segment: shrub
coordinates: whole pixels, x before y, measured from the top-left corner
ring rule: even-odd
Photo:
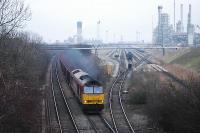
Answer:
[[[132,92],[132,95],[131,93],[129,100],[130,98],[130,103],[133,104],[146,104],[147,100],[146,102],[147,98],[147,92],[143,89],[138,89],[140,90],[136,90]]]
[[[42,95],[40,89],[43,80],[43,76],[46,71],[46,68],[49,61],[49,57],[47,53],[39,48],[38,45],[41,44],[27,37],[30,37],[26,34],[20,34],[13,37],[7,38],[4,43],[0,43],[0,106],[0,132],[10,132],[21,133],[36,132],[40,132],[41,112],[41,99]]]
[[[139,73],[141,74],[134,74],[135,77],[133,78],[134,82],[133,86],[137,88],[132,91],[130,95],[130,102],[133,104],[145,104],[145,111],[151,120],[165,131],[171,133],[200,133],[200,77],[188,75],[189,79],[187,81],[187,88],[182,87],[170,82],[166,83],[161,83],[157,77],[153,74],[149,73],[150,74]]]
[[[166,131],[173,133],[180,133],[178,132],[185,133],[195,133],[200,132],[200,96],[200,91],[199,89],[200,85],[194,85],[197,87],[193,88],[178,88],[170,84],[169,85],[159,89],[154,90],[149,97],[152,97],[148,99],[148,101],[147,112],[150,118],[151,118],[157,123]],[[190,82],[191,87],[193,83],[194,82]],[[200,82],[196,82],[194,83],[198,83]]]

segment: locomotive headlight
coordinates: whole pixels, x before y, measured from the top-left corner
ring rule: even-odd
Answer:
[[[87,103],[86,99],[84,102],[85,103]]]

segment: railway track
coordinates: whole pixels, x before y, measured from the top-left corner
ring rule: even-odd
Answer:
[[[106,119],[102,116],[100,114],[98,115],[94,114],[96,115],[90,115],[86,116],[88,117],[88,119],[93,127],[97,133],[106,133],[110,132],[115,133],[114,129],[112,127]]]
[[[114,82],[110,90],[109,97],[109,104],[110,112],[112,120],[115,130],[115,132],[132,132],[134,133],[134,131],[132,126],[127,116],[122,103],[121,92],[123,85],[127,75],[127,72],[125,72],[120,74],[119,74],[115,81]]]
[[[126,112],[123,106],[122,97],[121,99],[122,94],[121,94],[124,82],[126,79],[127,73],[121,65],[124,63],[122,62],[120,66],[118,75],[114,81],[109,93],[109,105],[110,113],[113,125],[115,132],[119,133],[124,132],[124,133],[128,132],[132,132],[135,133],[135,132],[132,126],[127,117]],[[134,57],[140,57],[136,59],[137,61],[135,67],[137,67],[145,63],[148,64],[152,64],[152,68],[156,70],[157,71],[164,73],[167,76],[171,78],[175,81],[187,88],[187,85],[182,81],[174,76],[166,70],[160,66],[150,61],[150,56],[149,54],[141,53],[137,51],[137,56]],[[138,128],[137,131],[139,131]]]
[[[66,87],[67,86],[69,87],[65,88],[65,93],[63,90],[63,94],[66,98],[66,101],[68,101],[69,106],[73,112],[74,117],[74,121],[76,121],[77,127],[78,130],[79,128],[79,132],[88,132],[93,133],[93,132],[97,133],[101,133],[106,132],[106,133],[113,132],[113,130],[112,128],[105,118],[99,114],[92,115],[83,113],[79,103],[78,103],[77,99],[74,95],[70,87],[66,84],[65,80],[61,80],[61,81],[60,85],[62,89],[62,85]],[[64,77],[61,71],[58,72],[58,77],[60,76],[61,79],[64,79]]]
[[[47,90],[46,88],[46,93],[45,93],[46,95],[45,106],[46,128],[46,132],[54,133],[55,132],[63,132],[61,125],[60,118],[60,116],[58,112],[58,107],[55,96],[54,88],[52,67],[51,66],[50,75],[50,89],[51,87],[50,91],[49,89]]]
[[[52,129],[51,125],[52,121],[51,114],[50,103],[49,99],[50,95],[46,89],[45,98],[45,115],[46,125],[46,129],[45,130],[50,133],[52,133]]]
[[[156,70],[157,71],[161,72],[173,80],[181,85],[186,88],[188,88],[187,82],[186,84],[185,81],[182,80],[178,78],[166,70],[160,66],[154,63],[147,58],[144,58],[145,61],[150,64],[155,64],[151,66],[153,67],[152,68]],[[144,54],[146,53],[142,53],[138,51],[137,52],[137,53],[144,57],[146,56]]]
[[[75,131],[75,132],[79,133],[79,128],[78,130],[77,125],[72,114],[72,112],[64,95],[62,85],[61,87],[60,81],[58,77],[57,65],[56,63],[52,65],[51,74],[51,89],[53,101],[56,118],[56,122],[52,123],[53,125],[57,125],[54,128],[55,132],[59,132],[62,133]]]
[[[122,103],[121,95],[121,91],[124,83],[126,79],[126,77],[128,73],[128,71],[126,71],[124,65],[125,65],[123,61],[125,60],[123,52],[120,57],[120,66],[119,70],[118,75],[114,81],[110,90],[109,95],[109,105],[110,113],[113,125],[114,128],[116,133],[120,132],[130,132],[134,133],[134,130],[127,116]]]
[[[78,104],[77,100],[72,91],[68,86],[66,90],[67,85],[65,81],[61,71],[59,68],[59,63],[58,65],[56,61],[52,66],[51,75],[50,73],[51,79],[51,93],[46,96],[51,98],[47,100],[46,101],[46,118],[47,116],[46,122],[48,126],[47,132],[52,132],[50,133],[58,132],[62,133],[67,132],[89,132],[93,133],[93,132],[97,133],[110,132],[118,132],[118,130],[114,129],[106,119],[100,114],[92,115],[84,114],[81,109],[79,104]],[[121,108],[124,120],[125,119],[127,119],[125,112],[123,115],[124,110],[122,106],[122,105],[122,101],[119,99],[118,101],[121,105],[119,104]],[[120,70],[119,74],[125,75],[125,72],[122,72],[124,68],[122,67]],[[124,79],[120,78],[120,82],[124,82],[125,76]],[[119,96],[120,97],[121,93],[122,92],[118,92]],[[118,89],[121,91],[120,86]],[[131,122],[127,122],[127,124],[129,123]],[[65,86],[65,88],[62,87]],[[119,129],[122,127],[118,128]]]

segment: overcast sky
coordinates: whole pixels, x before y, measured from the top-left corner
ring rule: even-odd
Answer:
[[[170,19],[171,24],[173,24],[173,0],[26,0],[26,2],[30,7],[32,11],[32,20],[26,25],[25,29],[32,32],[37,33],[43,37],[44,41],[49,42],[53,42],[56,40],[61,40],[59,41],[67,40],[69,36],[72,36],[76,34],[76,21],[83,21],[83,37],[88,39],[89,38],[95,38],[97,29],[97,21],[100,20],[101,21],[100,30],[100,34],[102,39],[106,39],[106,31],[108,31],[108,40],[113,41],[115,35],[115,40],[120,40],[121,36],[123,36],[123,39],[127,41],[136,41],[136,31],[141,32],[141,39],[148,41],[152,41],[152,23],[155,28],[157,21],[157,6],[162,4],[163,8],[163,12],[169,13]],[[180,4],[183,3],[184,5],[184,25],[186,26],[187,22],[188,4],[191,3],[192,5],[192,24],[200,24],[200,18],[199,14],[200,10],[200,0],[176,0],[176,20],[178,21],[180,17]]]

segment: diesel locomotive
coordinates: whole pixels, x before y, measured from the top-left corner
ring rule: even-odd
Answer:
[[[74,69],[73,71],[73,67],[68,66],[66,62],[63,58],[60,58],[60,60],[61,68],[65,77],[65,79],[67,83],[70,87],[74,93],[80,103],[80,104],[82,107],[83,111],[88,112],[100,112],[104,107],[104,90],[102,85],[99,81],[95,80],[87,73],[80,69]]]

